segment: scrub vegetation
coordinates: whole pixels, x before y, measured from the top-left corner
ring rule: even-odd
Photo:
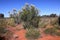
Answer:
[[[29,5],[27,4],[20,11],[17,11],[16,9],[13,9],[13,13],[9,12],[10,16],[9,18],[0,18],[0,36],[2,36],[6,34],[7,38],[9,35],[8,34],[10,34],[11,37],[13,35],[13,32],[11,32],[8,28],[8,26],[15,27],[18,25],[22,24],[23,29],[26,30],[26,33],[25,36],[28,40],[38,40],[38,38],[41,38],[41,36],[43,32],[44,34],[48,34],[53,36],[53,35],[60,36],[60,16],[57,16],[56,14],[51,14],[51,15],[43,15],[43,16],[41,16],[39,15],[39,10],[34,5]],[[19,28],[21,28],[21,26]],[[42,30],[39,30],[42,29]],[[41,31],[43,31],[41,32]],[[20,31],[20,30],[19,30]],[[9,33],[10,32],[10,33]],[[7,35],[8,35],[8,36]]]

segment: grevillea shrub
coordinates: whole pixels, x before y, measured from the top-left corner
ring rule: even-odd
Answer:
[[[38,10],[35,6],[31,5],[25,5],[23,9],[22,10],[21,19],[24,23],[24,28],[26,28],[30,27],[31,24],[33,28],[34,27],[38,28],[39,19]]]

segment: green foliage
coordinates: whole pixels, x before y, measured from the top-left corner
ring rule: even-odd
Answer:
[[[26,37],[29,39],[35,39],[39,38],[40,34],[40,33],[37,29],[31,28],[27,30]]]
[[[39,20],[38,11],[35,7],[31,5],[32,6],[26,5],[25,4],[25,8],[22,9],[21,20],[24,21],[24,26],[25,28],[30,27],[31,24],[33,27],[38,27]]]
[[[29,22],[24,22],[23,27],[24,25],[24,29],[28,28],[29,29],[32,25],[31,26]]]
[[[26,4],[22,9],[22,11],[17,12],[16,9],[13,10],[13,14],[12,15],[9,11],[10,15],[11,16],[9,17],[14,18],[15,23],[19,23],[18,24],[21,22],[24,22],[24,28],[30,27],[31,24],[33,27],[38,27],[39,20],[38,11],[38,10],[35,6]],[[17,13],[18,13],[18,14],[17,15]],[[28,25],[27,26],[27,24],[28,24]]]
[[[19,21],[19,16],[18,15],[20,14],[17,14],[17,10],[15,9],[14,8],[12,12],[13,13],[9,12],[10,16],[10,18],[13,18],[15,23],[18,24],[20,20]]]

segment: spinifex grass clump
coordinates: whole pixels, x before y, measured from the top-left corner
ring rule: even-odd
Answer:
[[[54,25],[58,25],[58,18],[56,17],[52,19],[51,18],[50,24],[54,26]]]
[[[6,27],[7,29],[7,24],[5,19],[0,19],[0,35],[2,35],[6,33],[7,32]]]
[[[58,32],[58,29],[54,28],[48,28],[44,31],[47,35],[48,34],[55,36],[54,35],[60,36],[60,32]]]
[[[60,16],[57,18],[55,18],[52,22],[51,20],[51,24],[57,29],[60,30]]]
[[[4,36],[4,37],[10,38],[12,36],[12,32],[10,30],[7,29],[7,23],[5,19],[0,19],[0,36]],[[7,34],[7,33],[9,33]],[[9,34],[9,35],[8,35]],[[9,40],[9,39],[8,39]]]
[[[43,22],[40,21],[39,23],[39,27],[42,28],[46,28],[47,23]]]
[[[7,31],[4,27],[0,27],[0,35],[1,35],[5,34],[8,30]]]
[[[55,35],[56,29],[54,28],[48,28],[44,31],[46,34]]]
[[[5,21],[7,21],[7,25],[14,27],[15,27],[15,23],[13,18],[8,19]]]
[[[39,38],[40,34],[40,33],[37,29],[33,28],[31,28],[27,30],[26,36],[28,39],[29,40],[34,40]]]
[[[0,27],[6,27],[7,25],[7,23],[5,19],[0,19]]]

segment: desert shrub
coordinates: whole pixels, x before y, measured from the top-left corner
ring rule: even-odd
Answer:
[[[7,23],[5,19],[0,19],[0,27],[6,27],[7,25]]]
[[[44,31],[46,34],[54,35],[56,33],[56,29],[54,28],[49,28]]]
[[[39,38],[40,34],[40,32],[36,29],[31,28],[27,30],[26,37],[29,39],[35,39]]]
[[[38,28],[39,24],[38,26],[39,22],[39,19],[37,18],[35,19],[34,19],[28,22],[24,22],[24,25],[23,25],[25,29],[28,28],[32,27],[30,26],[37,28]]]
[[[6,33],[7,32],[6,27],[7,29],[7,23],[5,19],[0,19],[0,35],[2,35]]]
[[[3,18],[4,18],[4,14],[2,13],[0,13],[0,19]]]
[[[60,15],[58,18],[58,23],[60,26]]]
[[[58,32],[54,33],[58,36],[60,36],[60,32]]]
[[[58,30],[60,30],[60,28],[58,24],[53,26]]]
[[[22,9],[21,19],[24,23],[24,28],[26,28],[30,27],[31,24],[33,28],[34,27],[38,28],[39,19],[38,10],[35,6],[31,5],[32,6],[28,5],[24,5],[26,6]]]
[[[59,18],[56,18],[51,20],[51,24],[57,29],[60,30],[60,27],[58,23],[59,23]]]
[[[53,28],[49,28],[44,31],[46,34],[54,35],[59,36],[60,36],[60,32],[56,31],[60,28],[56,27],[58,28],[55,27]]]
[[[54,25],[57,25],[58,21],[58,19],[54,18],[56,19],[52,19],[51,22],[51,23],[54,27]]]
[[[60,27],[54,27],[59,30],[60,30]]]
[[[5,21],[7,21],[7,25],[12,26],[14,27],[15,25],[14,19],[12,18],[9,19]]]
[[[8,29],[5,35],[5,36],[7,39],[8,40],[12,40],[10,38],[14,37],[13,36],[13,32],[12,32],[9,30]]]
[[[45,28],[47,24],[48,23],[40,22],[39,23],[39,27],[41,28]]]
[[[5,36],[7,37],[13,35],[11,34],[12,32],[7,29],[7,23],[5,19],[0,19],[0,36]],[[9,33],[7,34],[7,33]],[[10,34],[8,35],[8,34]],[[10,38],[10,37],[9,37]]]
[[[2,27],[0,27],[0,33],[1,35],[6,33],[7,32],[6,28]]]
[[[31,26],[29,22],[26,23],[25,21],[23,25],[25,30],[27,27],[29,30],[30,25]]]
[[[50,16],[51,17],[57,17],[57,15],[52,13]]]

